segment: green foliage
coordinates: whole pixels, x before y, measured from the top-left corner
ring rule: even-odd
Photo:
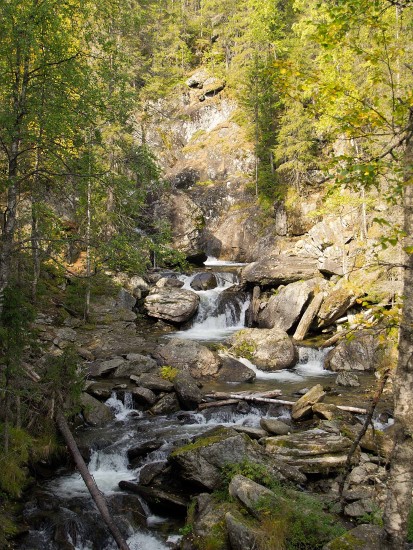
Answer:
[[[10,497],[19,497],[27,483],[28,479],[26,467],[29,459],[30,450],[33,444],[33,439],[26,431],[16,428],[7,428],[9,432],[9,450],[6,454],[4,451],[0,452],[0,466],[2,473],[0,477],[0,490],[5,492]],[[0,436],[3,436],[3,433],[6,428],[4,424],[0,424]]]
[[[89,278],[83,277],[75,277],[71,278],[65,290],[64,301],[65,306],[79,316],[83,316],[85,304],[85,298],[89,286],[92,298],[97,299],[104,296],[116,296],[119,291],[120,286],[116,284],[111,277],[102,272],[99,272]]]
[[[179,372],[177,368],[165,365],[160,368],[160,374],[162,378],[171,382],[175,382],[174,381]]]
[[[227,464],[222,471],[223,482],[225,486],[229,484],[234,476],[241,475],[248,478],[273,490],[279,490],[280,486],[279,482],[269,473],[267,468],[264,465],[252,462],[246,458],[242,462],[231,464]]]

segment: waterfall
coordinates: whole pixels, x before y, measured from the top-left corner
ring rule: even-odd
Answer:
[[[190,285],[196,275],[190,276],[180,276],[184,283],[183,288],[197,293],[201,299],[197,313],[193,319],[191,325],[188,329],[179,331],[170,335],[170,337],[176,337],[188,339],[215,341],[223,340],[236,331],[245,327],[245,315],[250,303],[249,297],[246,293],[240,292],[231,292],[229,289],[238,283],[239,279],[237,273],[229,272],[213,272],[217,282],[217,286],[210,290],[195,291]]]

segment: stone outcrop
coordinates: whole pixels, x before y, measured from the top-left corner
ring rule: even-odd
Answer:
[[[166,344],[157,348],[156,353],[156,357],[159,364],[174,367],[180,370],[188,371],[196,380],[204,377],[214,377],[218,372],[221,362],[219,356],[206,347],[194,341],[181,339],[177,338],[173,338]]]
[[[352,335],[352,339],[343,340],[332,350],[327,355],[325,361],[325,368],[335,371],[373,371],[379,366],[382,355],[382,351],[376,335],[364,331],[360,331]]]
[[[298,358],[297,350],[288,336],[286,332],[276,328],[272,329],[243,329],[235,333],[228,341],[231,346],[231,350],[235,355],[249,359],[258,367],[263,370],[270,371],[275,371],[292,367],[296,362]]]
[[[159,289],[154,289],[145,299],[145,308],[149,316],[177,323],[182,323],[190,319],[195,313],[199,304],[199,296],[195,293],[188,290],[172,288],[163,288]]]
[[[310,258],[294,256],[280,255],[271,258],[251,263],[242,270],[242,282],[250,284],[258,284],[262,286],[271,286],[275,287],[283,284],[287,284],[302,280],[311,279],[320,275],[317,267],[317,263],[314,259]]]

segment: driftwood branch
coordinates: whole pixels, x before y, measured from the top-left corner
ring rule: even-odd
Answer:
[[[112,518],[107,505],[105,497],[98,488],[81,455],[75,440],[72,434],[65,417],[59,408],[55,414],[56,423],[65,440],[83,480],[89,491],[103,519],[114,538],[120,550],[130,550],[130,549]]]
[[[272,398],[255,396],[251,394],[233,393],[214,392],[206,395],[207,398],[216,399],[219,404],[219,399],[220,400],[227,400],[231,399],[238,400],[242,400],[260,403],[269,403],[278,405],[282,405],[291,407],[295,405],[296,402],[287,400],[277,399]],[[354,407],[337,405],[337,408],[340,410],[357,414],[367,414],[367,410],[363,408]],[[220,405],[218,404],[216,406]]]

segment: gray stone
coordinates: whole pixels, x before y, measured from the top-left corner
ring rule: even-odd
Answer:
[[[197,291],[203,291],[213,289],[217,287],[217,280],[214,274],[209,272],[205,273],[198,273],[190,283],[191,288]]]
[[[180,406],[177,398],[175,393],[169,393],[160,398],[155,405],[152,406],[150,410],[151,413],[157,415],[155,414],[163,415],[170,414],[176,412],[180,410]]]
[[[251,526],[251,521],[249,521],[239,514],[236,517],[229,512],[225,513],[225,519],[228,535],[232,550],[243,550],[252,549],[261,550],[260,539],[264,535]]]
[[[322,386],[319,384],[313,387],[294,404],[292,408],[292,419],[296,421],[303,420],[312,416],[312,406],[320,401],[325,397],[325,393]]]
[[[302,312],[306,305],[311,299],[316,291],[317,292],[326,284],[323,278],[315,278],[305,281],[299,281],[290,284],[278,290],[276,294],[269,299],[267,306],[258,314],[258,325],[262,328],[270,328],[277,327],[287,332],[298,321]]]
[[[317,317],[318,327],[323,328],[329,326],[345,314],[348,309],[355,303],[357,297],[352,290],[344,287],[339,282],[334,288],[330,290],[324,300],[318,312]]]
[[[231,346],[231,352],[238,356],[245,357],[249,359],[262,370],[271,371],[276,371],[294,366],[298,358],[297,350],[285,331],[275,328],[273,329],[243,329],[235,333],[229,340]]]
[[[342,341],[332,350],[328,354],[325,360],[325,368],[335,371],[370,371],[375,370],[379,363],[382,355],[382,351],[376,335],[363,331],[359,331],[352,335],[351,339]]]
[[[155,394],[149,389],[142,387],[136,387],[131,390],[132,396],[133,396],[133,400],[140,404],[148,405],[152,405],[156,402],[157,398]]]
[[[317,261],[313,258],[298,256],[279,255],[270,259],[266,259],[251,263],[242,270],[242,283],[256,283],[262,286],[278,286],[282,284],[287,284],[302,280],[311,279],[320,275],[317,266]]]
[[[346,371],[341,371],[337,376],[335,382],[335,384],[339,386],[350,387],[359,387],[360,385],[359,381],[358,376],[354,373]]]
[[[82,413],[84,418],[87,423],[91,425],[96,427],[105,425],[109,422],[114,419],[114,415],[112,411],[105,405],[93,397],[86,393],[82,393],[81,399]]]
[[[154,374],[146,373],[138,377],[132,376],[131,377],[137,384],[145,388],[147,388],[153,391],[164,392],[170,392],[174,390],[174,384],[168,380],[162,378]]]
[[[131,354],[126,357],[132,357],[134,358],[122,363],[113,373],[113,376],[118,378],[122,377],[139,376],[144,373],[147,373],[158,369],[157,362],[152,358],[148,356],[137,354]]]
[[[291,432],[291,427],[279,420],[271,418],[260,418],[260,426],[267,432],[271,434],[278,435],[286,435]]]
[[[145,299],[145,308],[149,316],[177,323],[181,323],[190,319],[194,314],[198,307],[200,299],[198,295],[194,292],[187,290],[172,288],[161,288],[152,291]]]
[[[195,379],[191,376],[189,372],[181,372],[175,377],[173,385],[175,389],[178,399],[184,409],[191,410],[195,409],[202,401],[203,397],[202,393],[198,387]]]
[[[241,475],[237,475],[232,478],[228,488],[230,496],[238,500],[247,510],[254,517],[259,520],[264,519],[266,513],[259,507],[265,503],[266,508],[271,508],[278,509],[283,506],[284,500],[269,489]]]
[[[159,364],[174,367],[180,370],[187,371],[196,379],[207,377],[214,377],[218,372],[221,362],[219,356],[204,346],[194,341],[183,339],[173,338],[166,344],[157,348],[156,355]]]
[[[297,467],[304,473],[328,474],[332,472],[336,472],[345,466],[348,452],[352,444],[350,439],[339,434],[322,429],[317,428],[303,432],[299,432],[284,436],[270,437],[265,440],[265,447],[267,452],[275,454],[277,458]],[[357,452],[354,457],[354,461],[357,461],[358,457]]]
[[[239,433],[243,433],[247,435],[252,439],[260,440],[262,438],[267,436],[268,434],[265,430],[257,428],[246,426],[234,425],[233,429]]]
[[[218,372],[217,378],[221,381],[224,382],[240,383],[243,382],[253,382],[256,377],[256,373],[245,365],[239,361],[231,357],[227,356],[221,356],[222,361],[222,365]]]
[[[155,286],[158,288],[180,288],[184,286],[184,282],[180,280],[173,277],[163,277],[157,281]]]
[[[122,357],[116,357],[109,360],[98,362],[90,366],[89,373],[93,376],[100,376],[108,373],[118,368],[126,363],[125,359]]]

